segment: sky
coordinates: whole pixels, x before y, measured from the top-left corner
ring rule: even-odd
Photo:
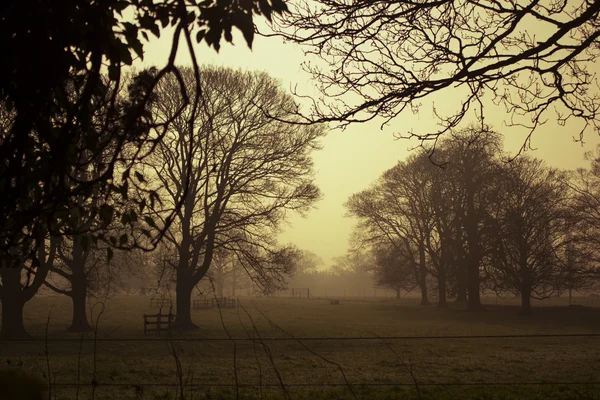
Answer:
[[[433,116],[430,104],[426,104],[416,116],[409,111],[401,115],[382,130],[378,123],[353,124],[343,131],[333,129],[322,141],[322,150],[314,152],[315,180],[324,196],[305,217],[291,214],[279,237],[281,243],[292,243],[304,250],[309,250],[323,259],[325,268],[333,264],[335,257],[343,256],[348,251],[348,240],[355,220],[345,215],[344,203],[351,195],[365,189],[385,171],[407,156],[416,143],[393,138],[395,132],[405,132],[409,129],[419,132],[432,127]],[[317,93],[310,76],[303,71],[300,64],[314,60],[305,55],[299,45],[287,43],[278,38],[255,37],[252,51],[248,48],[240,34],[234,36],[234,45],[223,43],[219,53],[203,44],[195,44],[194,50],[199,63],[220,65],[243,69],[264,71],[281,80],[284,89],[296,88],[299,93],[313,95]],[[574,141],[572,137],[578,133],[577,125],[562,127],[549,120],[533,137],[531,155],[543,159],[551,166],[569,169],[585,167],[584,152],[594,149],[600,138],[591,134],[585,137],[585,146]],[[163,30],[160,39],[152,39],[145,47],[144,61],[137,63],[137,67],[154,65],[160,67],[165,65],[170,51],[172,32]],[[514,154],[524,142],[524,131],[504,128],[503,122],[507,116],[501,108],[486,110],[493,129],[505,132],[505,150]],[[435,99],[437,109],[452,106],[452,91],[447,91]],[[189,54],[182,41],[176,61],[181,65],[190,65]]]

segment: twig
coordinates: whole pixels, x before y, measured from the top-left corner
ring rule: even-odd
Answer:
[[[313,355],[332,365],[336,366],[340,372],[345,382],[348,389],[354,398],[356,400],[358,400],[358,398],[347,378],[347,377],[342,367],[339,363],[332,361],[317,353],[304,344],[301,340],[297,338],[293,335],[276,324],[264,314],[264,312],[258,308],[254,302],[252,302],[253,305],[266,320],[273,326],[292,338],[296,341],[306,350]]]
[[[77,366],[77,380],[76,395],[75,400],[79,400],[80,386],[81,366],[82,347],[83,345],[83,331],[80,335],[80,340],[78,353]]]
[[[48,400],[52,400],[52,382],[51,377],[52,373],[51,369],[49,353],[48,344],[48,335],[50,319],[52,308],[51,308],[48,314],[45,330],[45,347],[44,352],[46,359],[47,376],[48,382]]]
[[[386,342],[382,337],[381,339],[382,343],[394,354],[401,364],[407,371],[410,375],[415,385],[417,391],[418,399],[421,400],[422,396],[420,390],[419,384],[413,371],[413,366],[411,362],[410,367],[405,363],[399,355],[388,342]],[[374,334],[375,336],[379,336],[375,333]]]
[[[256,349],[256,340],[252,340],[253,351],[255,360],[258,367],[259,374],[258,379],[259,377],[259,388],[260,396],[261,400],[263,400],[263,395],[262,372],[262,367],[260,363]],[[237,316],[241,326],[249,339],[254,339],[246,327],[241,319],[239,312],[239,308],[242,305],[239,305],[236,311]],[[254,324],[252,329],[257,330],[256,326]]]
[[[99,321],[101,317],[105,311],[105,302],[100,302],[95,304],[92,308],[92,312],[95,307],[99,304],[101,305],[101,309],[95,320],[94,331],[93,358],[92,379],[91,384],[92,388],[91,399],[94,400],[95,396],[96,387],[98,386],[97,375],[97,340]]]
[[[258,338],[258,340],[271,364],[276,375],[283,392],[286,399],[292,399],[288,392],[285,384],[284,383],[280,373],[275,364],[274,358],[273,358],[271,350],[265,343],[259,332],[254,320],[247,310],[245,309],[241,303],[239,303],[239,307],[245,312],[251,322],[255,333]],[[255,342],[255,340],[252,341]],[[261,384],[262,387],[262,381]]]
[[[232,341],[233,345],[233,360],[234,372],[236,395],[236,400],[239,400],[239,385],[237,369],[237,344],[234,338],[230,334],[224,322],[222,311],[221,311],[219,299],[216,296],[216,290],[212,279],[209,275],[209,281],[213,290],[213,294],[217,307],[220,316],[220,320],[223,328],[228,338]]]
[[[172,337],[167,340],[167,345],[172,355],[175,362],[176,368],[177,385],[177,389],[179,393],[176,392],[176,398],[177,396],[178,393],[180,400],[185,400],[184,390],[185,386],[183,380],[183,370],[180,357],[177,353]]]

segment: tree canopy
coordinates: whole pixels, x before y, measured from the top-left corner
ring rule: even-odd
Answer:
[[[0,71],[0,159],[0,193],[0,251],[9,255],[9,249],[19,248],[21,254],[33,257],[45,230],[57,234],[63,230],[75,197],[92,197],[101,192],[104,198],[127,198],[129,188],[138,182],[128,172],[134,163],[147,155],[135,150],[141,142],[160,141],[161,135],[151,137],[150,132],[165,132],[170,121],[157,125],[148,121],[148,104],[152,100],[154,88],[167,73],[179,73],[174,63],[181,38],[185,43],[195,65],[196,59],[192,43],[204,41],[218,51],[222,41],[232,42],[232,28],[240,29],[248,45],[252,45],[254,34],[254,16],[261,15],[267,18],[287,10],[283,0],[238,2],[175,0],[54,1],[42,0],[8,0],[0,4],[0,51],[3,55]],[[172,45],[165,67],[153,74],[141,76],[127,89],[122,68],[144,55],[144,46],[151,36],[159,37],[165,27],[174,27]],[[135,213],[120,214],[113,204],[102,203],[95,206],[86,205],[91,217],[104,225],[120,218],[125,225],[135,222]],[[198,108],[200,89],[192,99],[180,85],[185,102]],[[84,179],[80,172],[95,168],[99,173]],[[3,258],[3,263],[13,264],[21,261]],[[152,239],[155,245],[161,236],[160,232]],[[153,199],[152,193],[138,203]]]
[[[465,119],[472,119],[474,113],[484,123],[489,113],[484,106],[484,97],[488,96],[508,113],[506,124],[526,127],[532,133],[550,117],[563,124],[572,119],[581,120],[581,133],[600,129],[599,97],[593,66],[600,54],[598,25],[599,1],[559,0],[488,1],[484,0],[397,1],[387,0],[365,1],[324,0],[308,1],[302,0],[291,6],[291,14],[277,20],[274,34],[302,45],[306,52],[320,58],[324,63],[307,63],[306,68],[316,80],[324,97],[314,101],[312,120],[335,121],[345,124],[356,121],[367,121],[380,116],[387,123],[404,111],[417,109],[425,99],[430,99],[437,93],[452,92],[453,111],[437,110],[441,128],[433,132],[412,133],[402,132],[401,136],[415,136],[422,140],[433,140],[455,128]]]

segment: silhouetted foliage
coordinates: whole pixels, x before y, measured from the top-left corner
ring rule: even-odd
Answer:
[[[356,245],[371,251],[374,257],[370,267],[379,281],[391,287],[395,284],[412,283],[421,287],[422,297],[426,304],[427,282],[437,282],[438,306],[445,306],[448,293],[456,295],[458,300],[467,300],[467,310],[482,310],[480,292],[489,288],[500,294],[510,293],[521,296],[523,314],[530,311],[531,299],[543,299],[566,291],[591,289],[598,281],[598,226],[596,195],[599,180],[594,175],[594,168],[569,174],[546,166],[543,162],[534,158],[522,156],[511,161],[502,151],[499,133],[470,127],[443,137],[434,155],[424,152],[415,154],[384,173],[371,188],[350,197],[346,205],[351,215],[359,218],[355,237]],[[593,166],[596,159],[591,156]]]
[[[503,189],[492,208],[496,210],[494,218],[493,248],[490,275],[494,283],[494,290],[520,295],[522,300],[521,313],[530,313],[531,298],[540,299],[548,298],[561,288],[561,281],[565,268],[559,255],[566,250],[570,239],[568,229],[570,217],[567,207],[567,186],[565,177],[558,171],[547,167],[540,160],[523,156],[504,166],[499,182]]]
[[[117,219],[127,226],[136,221],[136,206],[119,213],[113,204],[104,202],[96,205],[74,202],[74,198],[88,198],[98,195],[143,207],[155,202],[157,196],[151,192],[138,199],[128,199],[129,188],[136,185],[142,176],[128,174],[132,166],[154,148],[143,144],[159,142],[171,121],[154,124],[149,121],[149,107],[156,84],[168,73],[179,75],[174,64],[180,40],[184,39],[195,63],[192,41],[204,41],[218,51],[222,39],[232,42],[232,27],[240,28],[248,45],[252,45],[254,30],[253,15],[263,15],[268,18],[287,9],[282,0],[237,2],[197,2],[188,0],[94,1],[80,0],[65,2],[6,0],[0,6],[0,51],[3,55],[0,71],[0,157],[3,161],[0,168],[0,248],[3,265],[15,265],[23,261],[6,255],[16,248],[18,254],[32,257],[44,239],[41,233],[62,234],[73,208],[86,207],[90,217],[104,226]],[[165,68],[138,76],[127,95],[121,96],[124,83],[122,67],[132,64],[134,57],[143,58],[144,44],[151,35],[157,37],[168,26],[175,28],[172,46]],[[184,87],[180,87],[183,102],[198,107],[198,98],[188,96]],[[92,176],[81,175],[92,167],[98,172]],[[153,246],[161,239],[162,231],[153,236]],[[130,246],[143,244],[132,243],[131,236],[126,244]]]

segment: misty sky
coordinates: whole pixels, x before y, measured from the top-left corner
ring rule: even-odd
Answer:
[[[344,131],[332,130],[322,142],[324,149],[314,154],[316,177],[316,183],[322,191],[324,197],[305,218],[292,214],[289,219],[290,224],[280,236],[281,243],[290,242],[302,249],[309,250],[322,257],[326,265],[331,265],[334,257],[345,255],[348,248],[348,239],[354,220],[345,216],[344,203],[350,195],[366,188],[384,171],[392,167],[397,161],[405,158],[416,142],[394,139],[393,132],[406,133],[411,129],[417,132],[435,128],[435,120],[432,113],[432,104],[423,104],[418,115],[407,112],[381,131],[379,122],[350,126]],[[281,41],[277,38],[256,37],[252,52],[248,48],[240,35],[234,35],[234,46],[225,43],[218,54],[203,44],[194,47],[199,62],[253,70],[262,70],[281,80],[285,90],[295,86],[300,94],[317,94],[308,75],[301,70],[301,62],[319,62],[306,56],[299,46]],[[558,126],[551,120],[534,135],[532,146],[537,149],[531,154],[547,161],[552,166],[564,168],[575,168],[587,165],[583,159],[585,151],[591,150],[600,141],[598,136],[587,135],[584,146],[573,141],[573,136],[578,134],[579,125]],[[489,123],[498,131],[505,132],[505,150],[515,153],[524,141],[524,131],[504,128],[503,122],[507,116],[502,108],[490,107],[486,111]],[[161,39],[152,41],[147,46],[143,65],[164,66],[170,50],[172,33],[166,30],[161,32]],[[448,91],[434,99],[437,110],[452,109],[452,91]],[[178,64],[189,65],[189,54],[183,42],[179,45]]]

